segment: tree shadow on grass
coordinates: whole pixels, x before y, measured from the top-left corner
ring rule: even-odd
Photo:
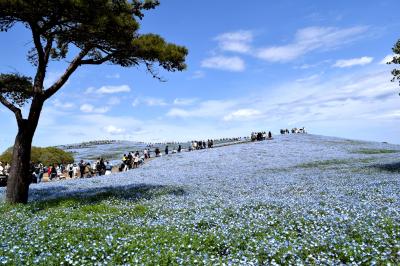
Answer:
[[[375,164],[368,167],[372,168],[377,169],[381,171],[385,171],[393,173],[400,173],[400,162],[392,162],[394,163],[382,164]]]
[[[182,188],[171,186],[140,184],[134,184],[136,185],[120,186],[113,186],[89,189],[83,189],[72,192],[65,192],[66,188],[63,186],[56,186],[51,188],[35,189],[32,192],[34,199],[30,202],[36,210],[40,210],[52,208],[95,204],[112,199],[123,200],[130,202],[136,202],[143,199],[149,200],[155,198],[166,195],[184,196],[186,193]]]

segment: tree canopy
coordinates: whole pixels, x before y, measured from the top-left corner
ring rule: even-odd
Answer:
[[[40,162],[44,164],[45,166],[49,166],[55,164],[66,164],[74,162],[74,158],[72,154],[55,147],[48,147],[44,148],[38,147],[32,147],[31,154],[31,161],[36,163]],[[0,161],[5,162],[12,162],[12,157],[13,147],[9,147],[0,157]]]
[[[392,50],[394,53],[395,54],[390,62],[387,63],[390,64],[400,64],[400,40],[398,40],[392,49]],[[392,80],[393,82],[397,80],[399,83],[400,86],[400,69],[395,69],[397,68],[393,69],[391,73],[392,73],[393,77]],[[399,94],[400,96],[400,93]]]
[[[138,0],[131,1],[121,0],[33,0],[29,1],[15,0],[0,0],[0,31],[7,31],[17,23],[21,23],[32,32],[34,46],[28,53],[27,57],[29,62],[38,69],[29,90],[14,85],[27,85],[26,81],[32,81],[20,75],[14,75],[19,84],[10,81],[10,73],[8,79],[4,77],[0,92],[0,101],[10,109],[10,96],[20,104],[22,99],[28,99],[40,93],[44,99],[49,98],[63,86],[69,77],[81,65],[98,65],[106,63],[129,67],[144,64],[153,77],[158,77],[155,66],[159,66],[169,71],[180,71],[186,69],[185,58],[188,52],[185,47],[169,43],[157,34],[139,34],[139,21],[144,17],[144,11],[152,9],[159,5],[159,1],[151,0],[142,1]],[[77,54],[73,57],[68,68],[58,81],[44,91],[43,82],[49,61],[66,59],[72,48],[78,48]]]

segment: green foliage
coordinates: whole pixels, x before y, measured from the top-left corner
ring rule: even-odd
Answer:
[[[400,64],[400,38],[396,43],[392,49],[395,55],[392,59],[393,60],[387,63],[389,64]],[[392,82],[396,81],[395,80],[399,81],[399,85],[400,83],[400,69],[395,69],[397,68],[393,69],[391,73],[392,73],[393,77]]]
[[[19,106],[23,106],[28,99],[32,97],[32,91],[31,93],[32,83],[32,79],[29,77],[21,75],[17,73],[12,74],[0,74],[0,96],[2,96],[9,101],[14,104]]]
[[[74,159],[71,153],[66,152],[60,149],[53,147],[39,148],[41,147],[32,147],[31,154],[31,162],[40,162],[46,165],[50,165],[63,163],[64,164],[73,163]],[[7,162],[12,162],[12,157],[13,147],[9,147],[0,157],[0,161]]]
[[[304,168],[318,168],[332,166],[343,164],[345,164],[348,162],[345,160],[337,159],[333,159],[331,160],[317,161],[306,163],[301,164],[297,165],[297,167]]]
[[[153,75],[152,67],[155,62],[168,71],[182,70],[186,69],[185,60],[187,53],[187,48],[165,42],[163,38],[154,34],[139,34],[138,31],[140,26],[138,20],[142,19],[144,15],[143,11],[155,8],[160,3],[156,1],[95,0],[87,1],[59,0],[53,1],[38,0],[34,1],[0,1],[0,31],[7,31],[16,23],[21,23],[32,30],[33,37],[37,36],[42,47],[54,43],[49,50],[50,58],[54,60],[65,59],[72,45],[86,52],[81,64],[101,64],[107,62],[123,66],[135,66],[143,62],[148,68]],[[39,65],[42,51],[38,51],[36,42],[34,47],[28,54],[28,60],[35,66]]]
[[[383,149],[359,149],[361,150],[353,151],[353,153],[362,154],[382,154],[395,153],[400,152],[399,150]]]

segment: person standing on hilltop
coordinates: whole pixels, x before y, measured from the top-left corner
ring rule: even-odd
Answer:
[[[165,148],[165,155],[168,155],[168,144]]]
[[[268,138],[271,139],[272,139],[272,134],[270,130],[268,133]]]

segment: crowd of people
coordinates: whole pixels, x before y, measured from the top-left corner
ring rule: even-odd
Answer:
[[[268,139],[272,139],[272,134],[270,130],[267,134],[264,130],[263,132],[252,132],[251,135],[251,141],[260,141]]]
[[[292,128],[290,132],[289,129],[285,128],[287,129],[281,129],[280,132],[282,135],[286,134],[290,134],[291,131],[292,134],[296,134],[307,133],[305,129],[305,127],[301,127],[303,128]]]
[[[81,159],[79,163],[68,164],[67,167],[67,171],[66,171],[69,178],[78,178],[76,177],[83,178],[89,178],[95,176],[97,176],[110,175],[112,171],[113,166],[109,161],[105,161],[104,159],[100,157],[94,163],[86,162],[82,160]]]
[[[188,148],[189,151],[193,150],[197,150],[209,148],[213,148],[214,144],[214,140],[210,139],[208,139],[207,142],[203,140],[204,141],[191,141],[191,143]]]
[[[48,181],[70,178],[81,178],[97,176],[106,175],[111,174],[112,166],[109,161],[105,162],[103,158],[98,158],[98,160],[92,164],[90,162],[86,162],[82,160],[78,163],[71,163],[66,165],[62,164],[55,164],[48,166],[44,166],[41,162],[36,163],[32,162],[30,168],[30,172],[32,176],[32,183],[41,183],[43,179],[46,175]]]
[[[219,146],[229,143],[239,141],[259,141],[268,139],[272,139],[272,135],[271,131],[264,131],[260,132],[252,132],[251,137],[229,138],[225,138],[217,140],[209,139],[207,141],[203,140],[190,141],[184,147],[179,143],[149,144],[146,148],[141,151],[132,151],[122,156],[122,159],[120,164],[114,167],[112,163],[101,158],[92,163],[82,160],[78,163],[70,163],[65,166],[62,164],[56,164],[49,166],[45,166],[41,163],[31,163],[30,173],[32,173],[32,183],[40,183],[46,175],[48,181],[70,178],[88,178],[96,176],[110,175],[114,171],[125,172],[137,168],[145,162],[145,160],[150,159],[153,152],[155,157],[159,157],[163,155],[160,148],[155,146],[160,146],[164,148],[164,153],[165,155],[177,153],[184,151],[191,151],[205,149],[209,149],[214,147],[214,141]],[[10,164],[0,162],[0,176],[8,176],[10,168]],[[299,129],[294,128],[290,131],[287,129],[281,129],[280,134],[299,133],[306,133],[304,127]],[[170,150],[170,146],[174,147]]]
[[[10,168],[10,164],[7,162],[3,164],[4,163],[0,161],[0,176],[8,176],[9,174]]]
[[[139,167],[139,165],[143,164],[145,160],[150,158],[150,150],[146,148],[142,151],[141,155],[139,151],[133,152],[133,151],[123,155],[122,160],[122,162],[119,168],[119,172],[126,171]]]

